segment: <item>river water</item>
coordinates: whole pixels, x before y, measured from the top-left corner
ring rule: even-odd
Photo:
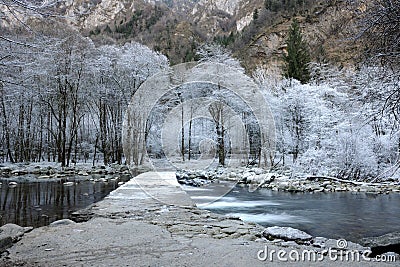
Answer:
[[[314,236],[320,236],[337,239],[342,238],[355,242],[364,237],[377,236],[390,232],[400,231],[400,194],[377,195],[361,193],[340,192],[334,193],[298,193],[278,192],[265,189],[261,189],[250,193],[247,187],[236,186],[228,182],[219,182],[200,188],[183,186],[199,207],[221,214],[239,217],[246,221],[255,222],[265,226],[290,226],[307,232]],[[0,190],[0,226],[10,222],[25,226],[41,227],[59,219],[68,218],[72,212],[86,207],[102,199],[118,187],[118,182],[127,182],[131,176],[121,176],[119,180],[114,180],[112,176],[103,176],[85,177],[77,176],[68,178],[68,182],[74,182],[73,186],[65,186],[66,179],[41,180],[31,176],[15,177],[19,184],[14,187],[7,186],[11,179],[0,179],[2,183]]]
[[[131,176],[120,176],[118,180],[112,179],[116,176],[106,176],[94,175],[93,177],[83,176],[77,176],[60,179],[38,179],[34,176],[26,175],[10,179],[0,178],[1,185],[0,192],[0,226],[9,223],[14,223],[23,226],[29,226],[38,227],[43,226],[60,219],[68,218],[72,212],[82,209],[102,199],[118,187],[118,182],[125,182],[129,180]],[[18,182],[17,186],[8,186],[11,181]],[[63,185],[67,182],[72,182],[75,184],[71,186]]]
[[[372,236],[377,236],[391,232],[400,231],[400,194],[394,193],[386,195],[377,195],[362,193],[339,192],[333,193],[293,193],[272,191],[268,189],[260,189],[252,193],[245,187],[237,186],[227,183],[211,184],[206,188],[185,188],[195,202],[202,208],[221,214],[239,217],[246,221],[255,222],[265,226],[290,226],[307,232],[312,235],[338,239],[343,238],[350,241],[357,242],[362,238]]]

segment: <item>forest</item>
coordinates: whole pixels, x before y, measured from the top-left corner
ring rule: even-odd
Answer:
[[[96,164],[127,163],[123,152],[122,127],[126,109],[138,89],[147,79],[160,72],[169,70],[170,62],[166,56],[136,42],[110,45],[97,45],[88,37],[84,37],[78,31],[56,23],[49,25],[34,17],[28,26],[24,25],[11,29],[2,28],[0,44],[0,162],[58,162],[64,167],[79,162],[90,162]],[[400,5],[389,1],[380,0],[363,14],[360,24],[364,29],[357,38],[365,41],[366,60],[353,68],[342,68],[328,62],[315,62],[306,57],[302,63],[305,68],[299,77],[285,69],[281,73],[260,67],[250,73],[242,67],[240,61],[234,58],[228,49],[217,44],[208,44],[197,47],[196,53],[200,62],[210,62],[223,63],[252,78],[271,109],[275,123],[276,146],[274,155],[263,162],[257,153],[247,158],[246,165],[258,157],[257,165],[267,168],[287,167],[298,173],[333,176],[346,179],[376,181],[397,177],[397,171],[400,166],[398,158],[400,144],[399,127],[399,48],[398,23],[396,15]],[[184,160],[195,159],[198,155],[192,154],[191,141],[195,142],[198,151],[201,138],[207,136],[216,144],[220,164],[230,152],[229,140],[222,140],[233,135],[221,125],[230,115],[217,110],[215,102],[201,102],[208,105],[208,110],[214,119],[209,121],[188,119],[193,125],[176,125],[180,131],[180,157]],[[140,153],[146,152],[147,126],[138,126],[137,130],[145,135],[137,145]],[[182,113],[175,116],[178,122],[183,121],[188,112],[182,109]],[[128,164],[138,164],[143,162],[137,158]],[[266,8],[279,8],[271,2]],[[290,40],[288,40],[288,55],[297,51],[290,52]],[[353,5],[361,5],[362,1],[354,1]],[[156,92],[144,92],[150,96]]]
[[[48,35],[42,34],[35,38],[20,36],[12,42],[2,41],[1,50],[2,59],[0,96],[1,106],[1,152],[0,157],[3,162],[29,162],[52,161],[60,162],[62,166],[68,166],[73,162],[97,161],[101,153],[101,159],[106,165],[113,162],[122,163],[123,154],[121,140],[122,119],[126,108],[136,89],[150,76],[169,65],[166,57],[138,43],[128,43],[122,46],[105,46],[95,47],[91,40],[81,36],[77,31],[66,31]]]

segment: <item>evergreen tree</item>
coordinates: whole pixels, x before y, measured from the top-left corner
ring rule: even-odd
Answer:
[[[289,32],[288,38],[286,42],[287,46],[287,53],[284,57],[285,64],[284,73],[285,78],[293,78],[299,80],[303,84],[309,82],[310,78],[309,64],[310,62],[310,54],[308,48],[308,44],[303,40],[300,28],[298,21],[294,19],[291,25]]]

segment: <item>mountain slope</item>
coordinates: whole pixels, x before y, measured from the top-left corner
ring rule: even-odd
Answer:
[[[205,42],[217,42],[231,49],[249,71],[260,65],[280,67],[282,54],[285,50],[285,40],[292,18],[296,17],[300,23],[305,37],[309,44],[314,61],[320,60],[329,61],[339,65],[353,65],[360,50],[359,46],[349,39],[352,35],[351,31],[355,29],[353,13],[347,9],[346,1],[340,0],[319,1],[314,0],[179,0],[68,0],[60,3],[57,9],[57,13],[61,13],[67,23],[79,29],[84,35],[89,36],[98,44],[117,43],[124,43],[131,40],[137,41],[165,54],[170,60],[171,64],[175,64],[196,59],[195,52],[198,46]]]

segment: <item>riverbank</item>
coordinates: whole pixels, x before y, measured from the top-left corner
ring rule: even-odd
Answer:
[[[132,171],[135,173],[142,173],[150,170],[149,168],[143,167],[138,167],[135,169],[131,170],[125,165],[115,164],[111,164],[107,166],[99,164],[93,165],[90,163],[80,163],[72,164],[68,167],[61,167],[60,163],[50,162],[44,162],[36,163],[18,163],[14,164],[8,163],[0,163],[0,177],[6,178],[17,179],[21,176],[31,175],[39,179],[44,179],[63,178],[77,175],[78,176],[103,175],[130,175]]]
[[[64,220],[24,233],[20,240],[7,251],[9,261],[39,266],[204,266],[212,265],[223,266],[282,266],[276,258],[271,262],[267,258],[263,261],[266,247],[269,251],[297,251],[301,256],[302,251],[315,251],[316,255],[331,246],[339,249],[337,241],[311,237],[305,233],[283,229],[274,233],[265,229],[259,225],[215,214],[205,210],[198,209],[178,184],[174,173],[146,173],[136,177],[113,192],[102,201],[81,212],[83,218],[85,213],[88,220],[80,223]],[[283,265],[302,266],[336,266],[337,261],[331,260],[325,256],[323,262],[311,261],[288,261]],[[344,250],[363,252],[366,248],[350,243]],[[347,263],[351,266],[377,266],[373,263],[362,259],[360,262]]]
[[[290,170],[284,169],[273,171],[255,167],[231,167],[227,168],[219,167],[219,168],[207,170],[201,169],[192,169],[178,170],[175,175],[180,183],[192,186],[202,186],[215,181],[221,180],[237,182],[240,184],[249,186],[249,190],[255,190],[258,188],[267,188],[275,191],[298,192],[306,192],[310,193],[319,192],[363,192],[371,194],[379,194],[400,193],[400,181],[397,179],[390,179],[384,182],[376,183],[363,182],[341,179],[333,177],[324,177],[308,175],[293,175]],[[102,165],[93,166],[88,163],[78,163],[68,167],[61,167],[60,164],[51,162],[45,162],[41,163],[36,163],[0,164],[0,177],[6,178],[11,182],[18,182],[22,176],[31,175],[33,179],[45,181],[56,179],[64,179],[68,180],[68,177],[79,176],[95,180],[101,181],[101,178],[95,179],[90,177],[95,177],[99,175],[113,175],[117,177],[120,175],[130,175],[133,171],[134,175],[150,171],[150,167],[142,166],[130,170],[126,165],[112,164],[108,166]]]
[[[314,193],[321,192],[362,192],[370,194],[379,194],[400,193],[400,181],[396,180],[391,180],[379,183],[373,183],[345,180],[333,177],[325,177],[308,175],[301,177],[297,176],[293,176],[289,170],[274,171],[270,171],[260,168],[254,168],[238,167],[236,168],[221,168],[209,171],[203,170],[181,170],[177,171],[177,178],[180,183],[193,186],[202,186],[214,181],[223,180],[236,182],[243,185],[248,186],[250,191],[254,191],[260,188],[267,188],[276,191]]]

